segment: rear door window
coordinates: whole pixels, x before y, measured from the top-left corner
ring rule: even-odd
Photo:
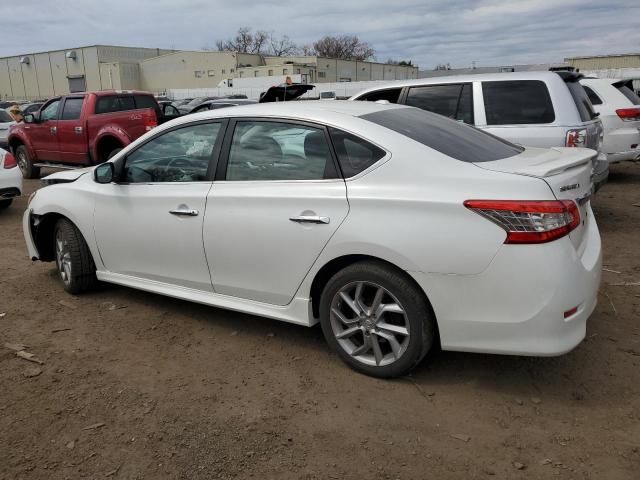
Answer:
[[[395,108],[364,115],[360,117],[394,131],[457,160],[476,163],[497,160],[517,155],[525,149],[471,126],[447,119],[429,112],[418,109],[406,108]]]
[[[582,85],[588,97],[592,104],[593,105],[600,105],[603,103],[599,96],[598,96],[590,87]]]
[[[341,169],[345,178],[349,178],[358,174],[368,168],[386,155],[385,151],[367,141],[349,133],[330,127],[329,131],[333,145],[335,149]]]
[[[442,115],[452,119],[459,120],[472,125],[474,121],[473,112],[473,105],[472,88],[470,83],[465,84],[430,85],[410,88],[407,95],[406,104]]]
[[[84,98],[67,98],[65,101],[61,117],[61,120],[76,120],[80,118]]]
[[[482,82],[483,95],[485,106],[487,125],[541,124],[552,123],[555,119],[555,113],[547,86],[543,81],[535,80],[511,80],[509,81],[492,81]]]

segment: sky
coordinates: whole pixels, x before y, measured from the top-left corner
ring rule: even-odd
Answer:
[[[0,0],[0,18],[4,18],[0,57],[98,44],[193,50],[214,47],[217,40],[230,38],[239,27],[245,26],[288,36],[298,44],[309,44],[325,35],[354,34],[374,47],[377,61],[410,59],[422,69],[430,70],[439,64],[449,64],[453,67],[492,66],[531,63],[556,63],[569,56],[640,52],[640,0],[599,1],[585,0],[392,0],[338,0],[318,1],[264,0],[259,2],[200,0]]]

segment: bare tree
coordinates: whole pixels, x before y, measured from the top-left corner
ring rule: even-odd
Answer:
[[[293,55],[297,54],[299,50],[297,45],[286,35],[280,37],[276,37],[272,32],[269,38],[270,46],[268,53],[274,56],[286,56]]]
[[[398,60],[400,61],[390,58],[386,61],[386,64],[392,65],[405,66],[413,66],[412,61],[413,60]]]
[[[320,56],[350,60],[354,60],[363,61],[373,59],[375,51],[369,43],[362,41],[356,36],[345,35],[339,36],[326,36],[313,43],[313,51],[316,55]]]
[[[227,40],[217,40],[216,45],[218,51],[233,51],[243,53],[251,53],[262,54],[270,37],[269,33],[264,31],[257,31],[253,33],[250,27],[241,27],[238,30],[234,38]]]

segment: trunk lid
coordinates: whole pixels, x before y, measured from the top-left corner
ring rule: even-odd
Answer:
[[[528,176],[541,179],[547,183],[557,200],[574,200],[578,206],[581,219],[580,225],[569,234],[572,242],[578,251],[581,247],[586,228],[591,220],[589,210],[592,187],[591,176],[592,162],[598,153],[590,149],[578,148],[555,147],[550,149],[526,148],[521,154],[508,158],[490,162],[475,163],[478,167],[494,171]],[[537,199],[522,199],[526,200],[539,200]]]

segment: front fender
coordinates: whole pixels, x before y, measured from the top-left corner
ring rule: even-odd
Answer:
[[[28,134],[24,130],[24,126],[21,125],[18,129],[14,128],[11,130],[7,140],[13,154],[15,154],[13,146],[18,143],[23,144],[27,149],[29,156],[32,160],[37,160],[37,156],[34,148],[32,143],[29,138]]]

